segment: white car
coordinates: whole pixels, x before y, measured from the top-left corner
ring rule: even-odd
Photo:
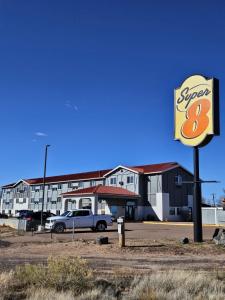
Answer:
[[[64,212],[61,216],[58,216],[50,217],[46,220],[45,227],[46,230],[51,230],[55,232],[60,233],[64,232],[65,229],[80,228],[91,228],[92,230],[103,231],[108,227],[106,226],[112,226],[113,224],[111,215],[93,215],[91,210],[87,209],[76,209],[76,210]]]

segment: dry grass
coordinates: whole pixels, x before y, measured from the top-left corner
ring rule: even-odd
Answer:
[[[66,300],[74,300],[74,298],[73,293],[69,291],[63,292],[57,292],[56,290],[46,289],[40,288],[42,289],[31,288],[33,289],[28,290],[27,295],[27,300]]]
[[[137,278],[133,281],[132,286],[132,294],[128,299],[151,300],[177,300],[194,299],[198,300],[202,299],[207,300],[214,300],[225,299],[225,279],[224,277],[220,279],[214,274],[198,272],[182,271],[171,271],[167,272],[162,272],[154,273],[149,276],[142,278]]]
[[[40,290],[35,289],[31,289],[28,293],[27,300],[117,300],[117,298],[113,296],[110,292],[106,291],[102,291],[101,289],[94,289],[82,294],[79,296],[74,297],[73,293],[69,291],[63,292],[58,292],[54,290],[46,289],[38,289]]]
[[[7,300],[11,299],[16,300],[22,299],[33,300],[114,300],[118,299],[125,300],[187,300],[191,299],[196,300],[220,300],[225,299],[225,272],[198,272],[170,270],[171,271],[156,271],[147,276],[131,278],[126,276],[126,274],[116,274],[109,279],[94,278],[85,261],[79,258],[72,259],[68,258],[50,258],[47,265],[28,265],[17,268],[14,272],[4,273],[0,274],[0,288],[1,292],[0,297],[1,300]]]

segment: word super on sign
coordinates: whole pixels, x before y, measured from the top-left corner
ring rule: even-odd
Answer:
[[[214,135],[219,135],[219,114],[218,81],[219,80],[206,78],[200,75],[193,75],[185,80],[180,87],[176,89],[174,97],[175,99],[175,139],[180,141],[184,144],[190,146],[204,146],[209,142]]]

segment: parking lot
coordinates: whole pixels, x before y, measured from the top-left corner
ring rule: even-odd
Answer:
[[[114,223],[113,227],[104,232],[93,232],[90,230],[76,230],[73,238],[72,231],[68,231],[62,234],[53,234],[51,239],[51,233],[32,234],[28,232],[21,236],[15,231],[0,233],[0,269],[7,269],[14,268],[17,264],[45,262],[49,256],[80,256],[86,258],[89,264],[93,267],[96,272],[105,272],[109,273],[121,270],[128,272],[145,272],[156,268],[164,269],[170,267],[176,268],[199,269],[197,268],[210,269],[215,267],[220,268],[225,268],[225,251],[223,247],[216,246],[212,241],[212,236],[215,228],[211,226],[204,227],[204,243],[200,244],[195,244],[191,242],[187,245],[182,245],[179,241],[181,237],[193,238],[193,228],[190,223],[185,225],[179,224],[151,223],[147,224],[141,223],[126,223],[126,247],[121,249],[118,245],[117,223]],[[94,243],[97,236],[107,236],[110,244],[101,246]]]
[[[141,223],[136,222],[134,223],[126,223],[126,238],[129,240],[178,240],[182,237],[187,237],[192,240],[193,236],[193,228],[192,223],[171,223],[151,222]],[[84,240],[93,240],[97,237],[103,235],[108,237],[111,241],[115,242],[118,238],[117,223],[115,222],[112,227],[108,227],[108,229],[104,232],[94,232],[89,229],[75,229],[74,236],[72,230],[68,230],[61,234],[52,233],[52,236],[55,240],[68,241],[72,239],[77,240],[83,239]],[[49,232],[45,233],[36,233],[32,236],[32,232],[28,232],[22,237],[13,237],[14,242],[17,239],[27,241],[47,241],[51,239],[51,235]],[[212,236],[216,226],[203,226],[203,230],[204,240],[208,240],[212,239]]]

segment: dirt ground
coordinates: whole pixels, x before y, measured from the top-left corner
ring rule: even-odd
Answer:
[[[215,227],[204,227],[204,242],[200,244],[194,244],[191,240],[190,244],[182,245],[179,241],[181,237],[193,238],[193,227],[189,225],[147,224],[138,223],[126,223],[126,247],[121,250],[118,246],[118,236],[116,224],[110,229],[103,233],[98,233],[87,230],[78,230],[75,232],[74,239],[71,231],[60,234],[53,234],[52,239],[50,233],[32,235],[31,231],[23,235],[18,235],[16,231],[12,230],[9,231],[0,229],[0,270],[14,268],[17,264],[45,262],[49,256],[80,256],[86,259],[95,272],[103,274],[121,273],[125,272],[128,274],[141,273],[145,273],[156,270],[174,269],[202,269],[206,270],[225,269],[225,247],[215,245],[211,240]],[[110,244],[101,246],[95,244],[95,239],[99,236],[108,236]]]

